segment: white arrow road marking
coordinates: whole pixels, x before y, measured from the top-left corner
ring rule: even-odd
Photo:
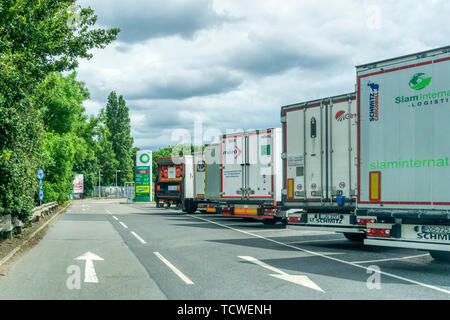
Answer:
[[[99,261],[103,261],[104,259],[90,252],[86,252],[86,253],[74,259],[77,260],[85,260],[85,275],[84,282],[93,283],[98,283],[98,278],[97,278],[93,262],[94,260]]]
[[[223,227],[241,233],[245,234],[271,242],[283,246],[302,252],[327,259],[336,262],[343,264],[349,265],[366,271],[370,271],[371,269],[352,262],[347,261],[329,256],[319,252],[316,252],[299,247],[288,244],[256,234],[242,230],[238,229],[203,218],[197,216],[187,215],[190,217]],[[437,291],[445,293],[450,295],[450,290],[447,290],[431,285],[406,278],[391,273],[380,271],[379,273],[386,276],[406,282],[421,286],[427,288]]]
[[[193,285],[194,283],[179,270],[172,264],[166,259],[158,252],[154,252],[155,255],[164,263],[179,277],[187,284],[189,285]]]
[[[281,270],[271,266],[255,258],[248,256],[239,256],[239,258],[243,259],[267,269],[277,273],[278,274],[271,274],[271,276],[287,281],[316,290],[321,292],[325,292],[311,280],[307,276],[303,275],[290,275],[286,273]]]
[[[112,216],[117,222],[118,220],[118,218],[114,216]]]

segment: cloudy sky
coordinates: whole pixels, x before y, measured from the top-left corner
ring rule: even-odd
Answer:
[[[96,114],[105,105],[108,94],[113,90],[124,96],[129,107],[135,146],[153,150],[183,142],[178,134],[189,131],[194,142],[194,126],[205,144],[212,142],[211,136],[231,130],[261,129],[280,126],[280,106],[355,91],[355,66],[371,62],[449,45],[450,24],[448,20],[450,12],[450,0],[383,0],[375,1],[353,0],[88,0],[80,0],[79,5],[93,8],[98,16],[98,25],[105,27],[118,27],[122,30],[117,41],[103,50],[94,51],[94,58],[80,63],[78,79],[87,83],[92,98],[84,104],[88,114]]]

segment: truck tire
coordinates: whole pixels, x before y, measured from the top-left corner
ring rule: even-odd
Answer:
[[[450,263],[450,252],[440,251],[429,251],[430,255],[437,261],[441,262],[445,262]]]
[[[344,235],[349,241],[353,242],[357,242],[362,243],[365,238],[366,238],[366,234],[362,233],[344,233]]]
[[[181,205],[181,209],[183,213],[188,213],[188,207],[187,209],[188,203],[186,202],[182,202]]]
[[[190,203],[190,205],[188,209],[188,213],[191,214],[192,214],[196,213],[197,209],[197,205],[196,205],[192,203]]]

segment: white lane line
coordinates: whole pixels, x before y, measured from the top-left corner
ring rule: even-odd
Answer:
[[[134,232],[132,230],[131,234],[135,236],[142,244],[146,244],[146,242],[138,235]]]
[[[362,266],[355,263],[346,261],[319,253],[287,244],[255,234],[234,228],[199,217],[188,215],[193,218],[205,221],[232,230],[269,241],[277,244],[291,248],[295,250],[307,253],[337,262],[345,264],[368,271],[373,272],[373,270],[367,267]],[[423,283],[389,273],[382,271],[378,272],[383,275],[403,281],[415,284],[419,286],[424,287],[450,295],[450,291],[431,285]]]
[[[118,222],[126,229],[128,229],[128,227],[122,222]]]
[[[108,210],[106,210],[107,213],[111,215],[112,213]]]
[[[285,229],[272,229],[274,230],[268,229],[259,229],[257,230],[251,230],[251,232],[284,232],[287,230]]]
[[[119,221],[117,217],[113,216],[112,217],[117,221]]]
[[[427,254],[416,255],[414,256],[410,256],[398,258],[391,258],[375,260],[363,261],[356,261],[352,263],[359,264],[376,263],[381,262],[392,261],[405,260],[417,258],[422,257],[429,256],[428,252]]]
[[[328,242],[332,241],[345,240],[345,238],[338,238],[334,239],[330,239],[314,240],[306,240],[290,242],[287,242],[287,244],[298,244],[302,243],[319,242]]]
[[[189,285],[193,285],[194,283],[179,270],[172,264],[166,259],[158,252],[154,252],[155,255],[164,263],[180,278],[187,284]]]

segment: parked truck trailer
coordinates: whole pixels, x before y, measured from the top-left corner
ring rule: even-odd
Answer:
[[[194,194],[197,207],[200,212],[205,213],[217,213],[217,205],[220,198],[220,178],[221,169],[220,158],[221,160],[220,151],[221,145],[219,144],[206,145],[203,151],[194,154],[194,183],[195,189]]]
[[[289,225],[298,229],[321,230],[343,232],[348,239],[361,242],[365,236],[365,224],[366,220],[357,218],[355,214],[357,195],[357,114],[356,93],[342,95],[309,101],[282,107],[281,112],[281,120],[283,127],[283,211]]]
[[[450,46],[440,49],[432,50],[363,65],[357,67],[357,80],[358,94],[357,99],[359,119],[358,126],[358,207],[356,213],[357,217],[367,217],[371,223],[367,225],[367,239],[363,242],[368,245],[421,249],[428,250],[436,258],[448,258],[450,250],[450,106]]]
[[[280,212],[282,183],[281,176],[282,171],[281,162],[281,128],[266,129],[225,135],[221,136],[221,155],[220,204],[217,209],[223,216],[230,217],[255,219],[260,220],[267,224],[273,224],[281,220]]]
[[[158,168],[158,172],[155,187],[155,199],[157,207],[162,207],[165,203],[168,207],[173,204],[182,208],[183,212],[190,213],[194,213],[197,209],[197,205],[194,196],[194,164],[192,155],[187,155],[182,157],[160,158],[157,160]]]

